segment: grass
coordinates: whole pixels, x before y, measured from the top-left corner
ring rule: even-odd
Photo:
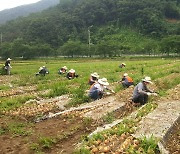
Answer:
[[[158,140],[152,135],[148,138],[149,137],[144,137],[140,139],[140,145],[143,149],[144,152],[148,154],[153,154],[154,152],[154,154],[158,151],[159,151],[158,147],[157,143],[158,145]]]
[[[43,148],[48,149],[52,147],[52,145],[56,143],[56,139],[55,138],[47,137],[41,137],[39,141],[39,142],[42,147]]]
[[[23,123],[9,123],[6,129],[8,130],[5,130],[11,133],[16,136],[27,136],[32,134],[32,131],[30,130],[26,130],[26,125]]]
[[[83,103],[92,101],[86,94],[85,91],[91,87],[87,84],[89,76],[93,72],[98,72],[101,78],[105,76],[110,84],[121,80],[122,76],[125,72],[129,74],[133,79],[136,85],[145,76],[150,76],[154,82],[157,86],[157,89],[161,96],[166,95],[167,90],[174,87],[180,83],[180,77],[179,73],[180,67],[180,61],[172,59],[162,59],[158,58],[150,60],[136,60],[134,59],[130,60],[129,58],[121,59],[115,58],[117,59],[101,59],[103,60],[95,59],[54,59],[23,61],[12,61],[12,65],[13,67],[12,71],[13,77],[8,81],[14,88],[18,88],[20,86],[37,86],[37,91],[49,90],[49,92],[43,95],[39,94],[40,97],[49,98],[63,95],[68,94],[72,99],[68,106],[76,106]],[[0,98],[0,110],[10,110],[19,107],[24,104],[28,100],[34,98],[34,96],[20,96],[16,97]],[[75,69],[79,77],[73,80],[67,80],[65,76],[62,76],[57,73],[58,69],[65,65],[70,69],[72,68]],[[36,77],[35,74],[38,71],[39,67],[45,65],[49,69],[50,73],[44,77],[40,76]],[[8,84],[3,84],[5,85],[1,85],[0,89],[7,92],[13,90],[9,88]],[[114,84],[114,91],[118,92],[119,91],[123,90],[122,86],[118,84]],[[126,67],[122,69],[119,68],[119,63],[126,62]],[[9,78],[8,76],[5,78]]]
[[[101,59],[103,60],[95,59],[56,59],[24,61],[12,61],[12,76],[1,76],[3,84],[0,85],[0,90],[7,93],[12,90],[21,86],[37,86],[37,90],[38,92],[46,90],[50,91],[44,95],[38,94],[38,96],[28,95],[22,94],[22,96],[18,96],[0,97],[0,112],[3,110],[10,110],[15,109],[23,105],[27,100],[35,98],[39,96],[44,98],[48,97],[49,98],[67,94],[73,99],[68,106],[76,106],[80,104],[89,102],[91,101],[85,92],[85,91],[91,87],[87,84],[90,74],[97,71],[101,78],[106,77],[111,86],[113,82],[115,87],[114,91],[118,92],[124,90],[119,84],[115,84],[115,82],[120,81],[124,73],[128,73],[133,79],[136,85],[145,76],[150,76],[157,87],[157,90],[160,94],[160,96],[164,96],[168,90],[174,87],[180,83],[180,77],[179,73],[180,67],[180,61],[173,59],[141,59],[127,58],[121,59],[115,58],[113,59]],[[114,128],[101,133],[95,134],[92,140],[104,140],[103,133],[110,135],[116,134],[120,135],[124,133],[133,133],[137,123],[137,119],[140,119],[147,114],[156,108],[157,104],[155,103],[149,103],[138,112],[136,119],[126,119],[121,123]],[[41,150],[46,149],[52,148],[54,144],[58,141],[64,138],[68,138],[68,136],[72,134],[69,132],[65,133],[56,138],[48,137],[41,137],[38,143],[31,144],[31,149],[37,152],[41,152]],[[0,135],[9,132],[15,135],[19,136],[24,136],[28,135],[32,133],[31,131],[27,131],[25,125],[21,123],[10,123],[6,129],[0,127]],[[75,69],[79,77],[73,80],[67,80],[65,76],[61,76],[57,73],[58,69],[65,65],[70,69],[72,68]],[[156,149],[156,142],[154,138],[149,139],[145,138],[141,140],[142,145],[141,146],[145,153],[149,153]],[[38,71],[39,67],[45,65],[51,73],[45,76],[46,77],[38,76],[36,78],[35,73]],[[114,119],[113,115],[109,113],[104,117],[104,121],[111,123]],[[90,119],[84,117],[83,122],[84,125],[88,125],[93,121]],[[84,147],[82,147],[80,153],[88,154],[90,152]],[[126,62],[126,67],[122,69],[118,67],[121,62]],[[76,131],[79,127],[72,127],[70,131]],[[91,139],[84,137],[86,141],[91,142]],[[12,88],[8,87],[9,83],[14,87]]]
[[[27,101],[27,100],[35,98],[35,96],[29,95],[25,96],[19,96],[15,98],[9,97],[5,98],[1,98],[0,109],[0,111],[5,110],[3,111],[8,110],[14,109],[19,107]]]
[[[129,134],[133,134],[138,125],[138,123],[142,117],[143,117],[153,110],[157,107],[157,104],[155,103],[149,103],[139,110],[135,118],[128,119],[128,118],[123,119],[123,121],[117,125],[116,126],[104,131],[98,133],[89,138],[85,138],[87,139],[83,141],[84,143],[80,149],[76,151],[77,154],[82,152],[80,151],[84,151],[88,153],[90,151],[86,148],[86,144],[88,146],[92,146],[94,142],[95,141],[99,140],[103,141],[105,140],[104,136],[111,136],[115,135],[120,136],[127,133]],[[139,153],[143,153],[152,154],[159,150],[157,145],[157,141],[152,135],[150,138],[146,138],[146,137],[138,139],[141,142],[140,147],[138,150],[142,151]],[[131,154],[137,153],[137,149],[133,149],[133,147],[129,145],[129,147],[130,148],[126,149],[128,153],[133,153]]]
[[[0,127],[0,135],[4,134],[6,132],[4,128]]]
[[[38,142],[39,143],[34,143],[30,144],[30,149],[34,151],[35,153],[40,154],[45,153],[41,151],[47,149],[50,149],[55,143],[56,145],[57,140],[56,139],[51,137],[47,137],[43,136],[42,138],[41,136]]]
[[[103,121],[106,123],[112,123],[113,122],[115,118],[113,114],[114,113],[108,113],[102,117]]]
[[[83,119],[83,123],[85,126],[88,125],[92,123],[93,119],[88,117],[84,117]]]
[[[91,152],[87,149],[84,147],[83,147],[80,149],[75,151],[73,154],[91,154]]]
[[[157,107],[157,104],[155,103],[147,103],[144,107],[137,111],[139,112],[137,114],[136,117],[139,118],[143,117],[152,111]]]

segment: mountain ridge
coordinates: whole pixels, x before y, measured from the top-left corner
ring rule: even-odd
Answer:
[[[60,1],[58,0],[50,0],[52,1],[46,0],[42,0],[40,1],[35,3],[23,5],[16,7],[8,9],[7,9],[0,11],[0,24],[3,24],[7,22],[8,21],[13,20],[19,17],[24,17],[30,15],[31,13],[35,13],[40,12],[44,10],[50,8],[48,7],[52,7],[58,4],[59,4]]]

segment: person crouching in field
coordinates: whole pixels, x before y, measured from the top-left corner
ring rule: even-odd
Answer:
[[[69,69],[65,66],[63,66],[58,72],[59,74],[63,74],[67,73],[67,69]]]
[[[88,82],[89,85],[93,85],[94,83],[98,81],[99,77],[98,73],[95,72],[91,74],[89,79]]]
[[[5,63],[4,68],[6,75],[10,75],[11,73],[11,67],[12,69],[10,62],[12,59],[8,58],[7,59]]]
[[[75,71],[74,69],[70,69],[69,72],[68,72],[66,77],[70,80],[78,77],[78,76]]]
[[[140,105],[143,105],[148,102],[148,96],[153,95],[157,96],[158,95],[151,90],[147,88],[148,83],[149,84],[152,84],[151,79],[150,77],[144,77],[146,78],[142,79],[142,82],[138,83],[135,87],[134,89],[132,101],[135,103],[140,103]]]
[[[127,73],[124,73],[122,80],[120,81],[122,84],[124,88],[128,88],[130,86],[134,84],[133,81],[134,80],[130,77],[129,77]]]
[[[35,74],[37,75],[35,76],[40,75],[46,76],[44,75],[49,74],[49,72],[45,66],[43,66],[39,68],[39,72]]]
[[[126,67],[126,65],[127,64],[123,63],[118,66],[121,68]]]
[[[110,89],[105,86],[108,86],[109,84],[106,78],[101,78],[103,79],[98,79],[98,82],[95,82],[91,87],[89,91],[89,95],[91,99],[95,100],[100,99],[102,98],[105,92],[105,89],[110,90]],[[112,90],[111,91],[112,93],[116,93]]]

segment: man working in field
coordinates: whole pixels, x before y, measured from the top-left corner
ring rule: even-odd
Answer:
[[[154,91],[148,89],[147,86],[148,84],[152,84],[151,79],[150,77],[144,77],[146,78],[142,79],[142,82],[138,83],[134,89],[133,95],[133,99],[132,99],[134,103],[140,103],[140,105],[145,105],[143,104],[147,103],[148,99],[148,96],[153,95],[157,96],[157,94],[153,92]]]

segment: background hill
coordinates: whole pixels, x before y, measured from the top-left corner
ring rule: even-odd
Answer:
[[[13,57],[22,56],[28,58],[32,58],[38,56],[43,56],[62,55],[74,57],[75,56],[87,56],[98,55],[106,57],[107,56],[118,56],[124,54],[165,54],[169,55],[171,53],[179,54],[180,44],[180,5],[178,0],[61,0],[60,4],[39,13],[32,14],[27,17],[19,18],[16,20],[7,22],[6,24],[0,26],[1,38],[1,46],[0,55],[3,57]]]
[[[39,2],[27,5],[24,5],[17,7],[0,11],[0,24],[6,23],[5,22],[10,20],[15,19],[18,17],[23,16],[27,16],[31,13],[34,13],[39,12],[50,7],[57,5],[59,2],[59,0],[43,0],[39,1]]]

